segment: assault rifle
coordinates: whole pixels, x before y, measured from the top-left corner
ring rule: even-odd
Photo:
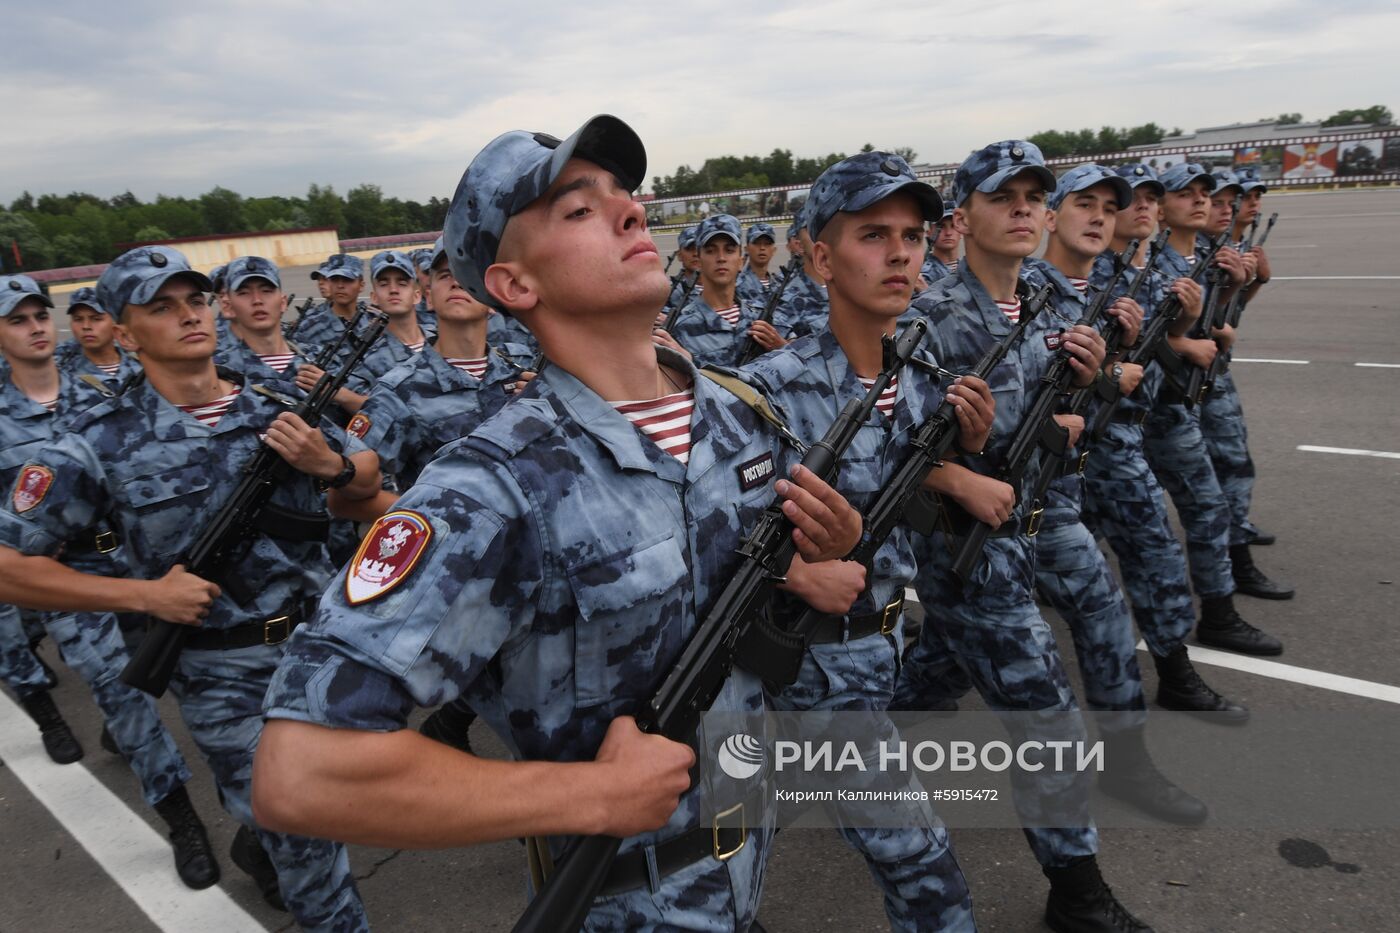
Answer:
[[[257,533],[259,520],[277,487],[284,483],[295,469],[264,443],[242,468],[242,477],[230,496],[224,501],[176,563],[183,564],[189,573],[220,584],[238,603],[253,595],[246,582],[224,576],[245,542]],[[352,350],[337,373],[325,372],[308,395],[291,411],[314,428],[335,395],[387,325],[387,316],[377,311],[359,312],[337,342],[324,351],[317,364],[326,364],[347,340]],[[154,619],[121,675],[123,682],[158,698],[164,693],[177,664],[191,627]],[[354,325],[362,313],[372,316],[362,333],[356,333]]]
[[[738,548],[740,562],[653,697],[636,716],[640,729],[681,742],[690,742],[705,711],[711,706],[735,664],[735,644],[785,575],[796,550],[792,537],[793,526],[776,502],[767,508]],[[574,933],[581,928],[594,899],[605,882],[623,840],[609,835],[583,836],[557,865],[513,928],[514,933]],[[801,464],[827,483],[834,481],[842,456],[869,417],[883,391],[909,359],[927,331],[921,319],[912,323],[896,341],[886,337],[884,368],[863,399],[851,399],[821,440],[807,451]]]
[[[1212,241],[1208,253],[1199,259],[1190,277],[1199,283],[1208,276],[1215,281],[1210,283],[1210,292],[1202,313],[1191,333],[1192,339],[1209,339],[1213,329],[1220,326],[1220,297],[1224,290],[1227,273],[1212,262],[1228,241],[1229,233],[1228,228]],[[1182,396],[1184,405],[1188,408],[1194,407],[1202,395],[1207,368],[1197,367],[1175,352],[1164,342],[1158,347],[1158,357],[1173,388]]]
[[[1037,450],[1042,448],[1056,455],[1062,455],[1067,446],[1068,432],[1053,421],[1061,397],[1067,390],[1074,376],[1068,352],[1062,349],[1048,366],[1040,381],[1041,388],[1013,436],[997,478],[1014,487],[1019,500],[1023,501],[1022,488],[1026,471]],[[982,558],[984,545],[994,528],[979,521],[972,525],[954,561],[953,569],[960,578],[967,580]],[[1138,246],[1134,240],[1120,257],[1113,277],[1090,304],[1077,324],[1095,326]],[[1027,535],[1037,532],[1040,513],[1038,509],[1030,514]]]
[[[1248,287],[1241,289],[1233,298],[1226,315],[1227,322],[1231,327],[1238,328],[1242,313],[1247,300],[1245,296]],[[1242,255],[1255,246],[1262,248],[1269,236],[1278,218],[1276,211],[1269,218],[1264,231],[1256,244],[1248,241],[1241,248]],[[1257,215],[1251,227],[1250,241],[1252,241],[1254,232],[1259,222]]]
[[[757,320],[771,324],[778,304],[787,285],[795,276],[802,263],[801,256],[793,255],[781,271],[781,278],[775,283],[770,284],[770,289],[763,312]],[[739,357],[738,365],[744,365],[768,351],[751,336],[746,341]]]
[[[674,305],[669,307],[668,313],[662,327],[668,334],[672,333],[678,317],[687,305],[700,277],[699,270],[692,273],[679,299]]]

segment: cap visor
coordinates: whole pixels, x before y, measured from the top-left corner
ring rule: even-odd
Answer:
[[[933,187],[925,182],[900,179],[889,184],[876,186],[862,191],[842,210],[851,213],[858,212],[900,191],[905,191],[914,197],[919,204],[925,221],[933,221],[942,219],[944,207],[941,197]]]
[[[215,290],[212,281],[202,273],[187,269],[177,269],[164,272],[147,280],[138,285],[126,300],[126,304],[143,305],[150,303],[155,297],[158,291],[171,279],[182,276],[191,278],[202,291],[209,292]]]
[[[993,174],[977,186],[976,190],[983,193],[990,193],[997,190],[1014,177],[1027,172],[1035,174],[1046,192],[1053,192],[1057,186],[1057,181],[1052,171],[1045,166],[1037,165],[1022,165],[1009,168]]]
[[[335,270],[324,274],[324,278],[336,278],[355,279],[362,278],[362,273],[353,273],[347,270]]]
[[[647,161],[644,145],[634,130],[619,118],[605,114],[593,117],[562,143],[551,156],[549,184],[553,184],[570,158],[586,159],[615,174],[631,192],[636,190],[645,178]]]
[[[281,283],[267,275],[262,273],[250,273],[242,275],[235,279],[230,281],[227,286],[229,291],[235,291],[243,284],[254,279],[260,279],[268,282],[276,288],[281,290]]]

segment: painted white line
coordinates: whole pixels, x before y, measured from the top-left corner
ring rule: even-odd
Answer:
[[[1345,455],[1366,456],[1388,459],[1400,459],[1400,453],[1370,450],[1306,445],[1299,445],[1296,449],[1302,451]]]
[[[1354,364],[1356,367],[1367,368],[1377,368],[1400,369],[1400,364],[1392,363],[1380,363],[1358,362]]]
[[[60,766],[50,761],[42,748],[38,730],[26,713],[7,696],[0,694],[0,756],[19,780],[97,862],[156,926],[169,933],[213,929],[225,933],[262,933],[267,929],[216,886],[198,892],[186,888],[176,876],[169,844],[80,764]]]
[[[1269,281],[1381,281],[1400,280],[1400,276],[1274,276]]]
[[[1349,218],[1368,217],[1377,217],[1400,216],[1400,212],[1367,212],[1365,213],[1348,213],[1324,214],[1301,216],[1297,218],[1298,220],[1309,221],[1317,219]]]
[[[1308,365],[1310,360],[1284,359],[1262,358],[1245,358],[1233,357],[1230,362],[1278,364],[1299,365]]]
[[[1392,703],[1400,704],[1400,687],[1352,678],[1208,648],[1188,645],[1188,655],[1195,662],[1319,688]],[[1137,649],[1144,652],[1148,650],[1145,642],[1139,641]]]

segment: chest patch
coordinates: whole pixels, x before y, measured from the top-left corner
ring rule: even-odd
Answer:
[[[372,422],[370,417],[361,413],[356,413],[349,422],[346,430],[348,434],[357,438],[362,439],[371,427]]]
[[[353,607],[378,598],[391,591],[411,575],[427,548],[433,536],[432,526],[421,514],[407,510],[390,511],[377,520],[361,543],[347,571],[345,587],[347,601]]]
[[[1044,338],[1045,345],[1049,351],[1059,351],[1063,342],[1063,331],[1059,331],[1050,334],[1046,334]]]
[[[43,501],[53,482],[53,473],[45,467],[31,464],[24,467],[17,480],[12,495],[13,505],[17,513],[24,513],[36,507]]]
[[[738,466],[736,470],[742,491],[747,492],[764,485],[775,474],[775,464],[771,453],[766,453]]]

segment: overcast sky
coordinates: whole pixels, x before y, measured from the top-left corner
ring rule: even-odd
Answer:
[[[634,125],[649,148],[649,177],[720,154],[765,154],[781,146],[800,156],[855,150],[862,144],[913,147],[923,161],[956,161],[986,142],[1043,130],[1156,123],[1188,129],[1296,111],[1317,120],[1340,109],[1382,104],[1400,112],[1400,73],[1393,46],[1400,29],[1400,5],[1382,0],[1215,2],[1007,2],[870,4],[853,0],[695,5],[687,20],[666,11],[691,5],[604,1],[465,3],[436,0],[390,3],[236,2],[210,13],[200,3],[126,0],[120,2],[7,3],[0,81],[6,128],[0,148],[0,202],[28,191],[195,195],[219,184],[247,195],[303,194],[312,181],[344,190],[366,181],[402,198],[449,197],[473,153],[508,129],[542,130],[564,136],[594,112],[613,112]]]

